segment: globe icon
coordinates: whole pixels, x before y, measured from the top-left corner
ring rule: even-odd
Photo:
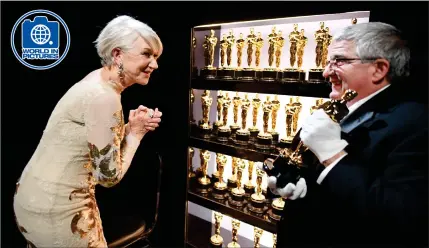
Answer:
[[[43,45],[49,41],[51,34],[51,33],[48,27],[42,24],[38,24],[31,29],[31,38],[34,43],[38,45]]]

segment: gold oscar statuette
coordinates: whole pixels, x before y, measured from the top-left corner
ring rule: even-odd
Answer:
[[[194,172],[193,171],[193,165],[192,161],[194,156],[194,149],[191,147],[189,147],[188,152],[189,150],[188,165],[188,178],[192,178],[196,176]]]
[[[193,125],[194,125],[195,121],[193,113],[193,105],[195,98],[194,91],[192,88],[190,91],[190,124]]]
[[[197,41],[194,35],[192,38],[192,66],[195,67],[195,50],[197,46]]]
[[[196,40],[194,29],[192,32],[192,63],[191,67],[192,69],[192,78],[196,78],[198,75],[198,67],[196,65],[196,56],[195,52],[197,47],[197,38]]]
[[[256,36],[254,33],[254,28],[250,28],[250,34],[246,37],[247,49],[247,64],[248,68],[251,68],[251,66],[253,58],[253,53],[255,45],[256,40]]]
[[[292,103],[294,107],[293,122],[292,134],[294,137],[297,131],[298,119],[300,113],[302,109],[302,103],[300,102],[300,98],[298,95],[296,98],[295,96],[295,101]]]
[[[295,65],[297,52],[297,45],[299,33],[298,28],[298,24],[293,24],[294,28],[292,32],[289,34],[290,50],[290,66],[292,69]]]
[[[251,81],[255,79],[256,77],[256,70],[252,65],[253,60],[253,56],[256,46],[256,39],[257,37],[254,32],[254,28],[250,28],[250,32],[246,37],[244,42],[243,45],[238,45],[242,38],[241,33],[240,34],[240,38],[237,42],[237,53],[238,59],[237,57],[238,66],[237,70],[238,70],[236,75],[238,80]],[[246,55],[247,66],[242,70],[241,71],[242,57],[242,50],[245,43],[247,47],[247,57]]]
[[[234,96],[232,101],[233,105],[233,123],[230,127],[232,131],[232,134],[235,134],[236,132],[240,127],[240,126],[238,123],[238,114],[241,104],[242,100],[239,95],[237,91],[235,96]]]
[[[302,41],[300,39],[301,36],[298,30],[298,24],[293,24],[293,31],[289,35],[290,48],[289,49],[289,57],[290,55],[289,61],[290,67],[284,69],[282,73],[283,74],[281,82],[302,82],[305,78],[305,73],[300,67],[300,62],[302,66],[302,57],[304,49],[302,45]]]
[[[265,197],[262,192],[262,183],[263,177],[265,172],[264,171],[257,168],[256,171],[256,188],[255,192],[251,196],[251,201],[249,205],[249,210],[255,213],[262,214],[264,211],[265,201]]]
[[[212,128],[212,127],[209,122],[209,119],[210,107],[212,103],[212,99],[210,95],[210,91],[205,89],[201,97],[202,111],[202,120],[200,120],[199,125],[200,131],[202,132],[202,136],[207,139],[207,134],[208,136],[210,132]]]
[[[218,128],[222,126],[223,125],[222,116],[222,107],[224,94],[223,93],[220,89],[218,92],[217,99],[217,119],[215,123],[214,124],[214,131],[217,132]]]
[[[210,159],[211,155],[209,151],[207,150],[200,150],[200,159],[201,165],[202,177],[198,178],[198,183],[204,186],[205,186],[209,185],[211,181],[210,180],[207,176],[207,171],[208,163]]]
[[[214,58],[215,48],[217,44],[218,40],[219,39],[215,36],[215,32],[214,30],[210,30],[210,35],[205,35],[204,37],[204,41],[202,44],[202,46],[204,50],[204,61],[205,67],[201,70],[201,74],[204,78],[209,79],[214,79],[216,76],[216,67],[213,66],[214,62]]]
[[[279,221],[281,218],[281,213],[284,207],[285,203],[285,202],[282,197],[279,197],[273,200],[271,205],[272,207],[268,212],[268,216],[273,219],[277,221]]]
[[[254,227],[254,248],[259,248],[260,246],[260,237],[262,236],[263,230],[257,227]]]
[[[329,34],[329,27],[325,27],[325,33],[323,45],[322,59],[321,63],[323,69],[326,65],[328,60],[327,55],[328,57],[328,49],[330,44],[331,44],[333,36]]]
[[[209,68],[210,66],[210,42],[207,35],[204,36],[204,41],[202,45],[202,46],[204,50],[204,64],[205,68]]]
[[[258,32],[257,38],[255,44],[255,65],[256,69],[259,69],[261,54],[261,50],[263,46],[264,42],[261,32]]]
[[[267,39],[269,44],[268,53],[268,66],[271,67],[274,61],[274,57],[275,49],[277,38],[276,28],[274,25],[272,28],[272,32],[268,35],[268,39]]]
[[[236,135],[235,143],[243,145],[245,145],[249,142],[250,132],[246,129],[248,110],[250,106],[250,100],[248,99],[248,95],[246,92],[244,99],[241,100],[241,129],[237,130]]]
[[[215,35],[215,31],[213,30],[210,31],[210,37],[209,35],[208,39],[210,43],[210,47],[209,60],[210,63],[209,64],[210,67],[213,67],[214,59],[215,48],[218,41],[218,39]]]
[[[227,38],[225,33],[222,37],[222,40],[220,42],[220,48],[221,46],[220,53],[220,58],[221,68],[224,68],[226,60],[226,54],[228,46],[228,43]]]
[[[216,159],[218,170],[217,169],[218,175],[218,179],[219,179],[216,183],[215,181],[213,192],[212,194],[214,198],[222,200],[225,198],[225,194],[227,189],[227,184],[223,181],[224,169],[227,162],[227,156],[223,154],[217,153],[216,158]]]
[[[245,41],[241,32],[239,35],[239,40],[238,38],[236,42],[237,54],[237,68],[240,69],[241,69],[242,59],[242,51],[244,47]]]
[[[322,62],[322,58],[324,47],[325,38],[325,34],[326,30],[325,29],[324,22],[320,22],[320,29],[317,30],[314,35],[315,36],[316,44],[316,51],[315,49],[316,55],[316,66],[317,68],[321,68]]]
[[[231,173],[232,173],[230,177],[229,177],[227,181],[228,183],[228,190],[230,191],[237,186],[237,176],[238,162],[238,158],[236,157],[232,157],[232,165],[231,163],[232,168]]]
[[[238,244],[238,230],[240,227],[240,222],[238,220],[232,219],[232,242],[227,245],[228,248],[238,248],[242,247]]]
[[[277,242],[277,234],[273,234],[273,248],[276,248]]]
[[[252,127],[249,128],[250,134],[251,132],[251,137],[257,138],[256,137],[256,136],[259,132],[259,128],[257,126],[257,122],[258,112],[261,105],[261,101],[259,98],[259,94],[256,94],[255,98],[252,99]]]
[[[298,58],[297,62],[297,66],[300,71],[302,71],[302,67],[303,61],[304,51],[305,47],[308,42],[308,38],[304,35],[304,29],[301,29],[301,30],[298,37],[297,46],[297,58]]]
[[[215,212],[214,211],[215,223],[215,231],[214,235],[211,236],[210,241],[211,245],[213,245],[213,247],[222,247],[223,241],[223,239],[220,234],[221,222],[223,218],[223,216],[221,213]]]
[[[217,137],[218,141],[222,141],[224,142],[228,141],[229,137],[231,134],[231,129],[228,127],[227,122],[228,118],[229,108],[231,104],[231,100],[228,92],[226,92],[222,100],[222,118],[223,116],[222,126],[218,128],[218,135]]]
[[[263,128],[262,132],[259,133],[257,137],[257,142],[256,147],[260,149],[270,149],[272,145],[272,135],[268,132],[269,120],[272,111],[272,107],[269,94],[266,97],[266,101],[264,101],[262,105],[263,113]]]
[[[250,196],[254,191],[255,187],[252,183],[253,175],[254,161],[250,161],[249,159],[248,164],[248,180],[244,185],[244,187],[246,194]]]
[[[219,167],[220,162],[219,157],[220,159],[220,153],[216,153],[216,170],[217,171],[213,172],[212,176],[213,182],[217,182],[219,179]]]
[[[276,143],[278,142],[279,134],[276,130],[277,120],[278,111],[280,107],[280,102],[278,99],[278,95],[275,95],[274,98],[275,99],[271,101],[272,112],[271,113],[271,127],[270,134],[271,134],[273,138],[273,142]]]
[[[227,51],[227,65],[230,69],[231,66],[232,58],[232,48],[235,43],[235,37],[233,33],[233,32],[232,28],[229,32],[229,36],[228,34],[227,39],[228,44]]]
[[[281,58],[282,53],[282,49],[285,43],[285,39],[282,36],[282,31],[280,30],[277,34],[276,40],[275,43],[275,65],[277,70],[280,70]]]
[[[284,145],[291,143],[291,142],[293,138],[292,133],[293,135],[293,120],[295,113],[295,107],[293,104],[293,98],[291,97],[289,98],[290,102],[285,105],[286,123],[286,133],[285,137],[280,140],[280,143]]]
[[[316,110],[317,110],[319,106],[323,104],[324,99],[322,98],[320,98],[316,100],[315,105],[313,105],[310,109],[310,114],[311,114]]]
[[[241,207],[243,204],[244,197],[245,193],[244,189],[242,187],[242,179],[243,171],[245,168],[245,164],[244,160],[240,159],[238,159],[237,164],[237,187],[232,189],[231,192],[231,194],[230,203],[235,206]]]
[[[325,39],[326,37],[326,31],[324,22],[320,22],[319,24],[319,28],[314,34],[315,39],[316,43],[315,53],[316,53],[315,63],[315,67],[309,70],[308,79],[309,82],[318,83],[326,82],[326,80],[323,76],[323,66],[326,62],[327,61],[323,61],[324,48],[326,43]]]
[[[269,45],[268,48],[268,67],[264,68],[262,72],[260,80],[266,82],[271,82],[276,80],[279,68],[275,67],[273,67],[273,65],[275,58],[277,54],[281,55],[281,49],[279,49],[279,45],[283,45],[284,43],[284,39],[283,37],[280,39],[275,26],[272,27],[272,32],[268,35],[267,40]],[[275,66],[276,66],[277,62],[280,64],[280,57],[278,57],[278,61],[276,58],[276,62]],[[279,43],[279,40],[282,40],[282,42]]]

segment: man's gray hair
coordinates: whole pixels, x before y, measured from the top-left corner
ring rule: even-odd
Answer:
[[[410,51],[405,41],[401,39],[401,33],[398,29],[391,25],[379,22],[370,22],[368,23],[363,23],[351,25],[335,34],[333,38],[334,41],[340,41],[345,40],[354,42],[356,49],[356,53],[359,58],[364,59],[361,61],[365,62],[364,58],[383,58],[390,62],[390,66],[388,77],[389,81],[398,77],[409,76],[409,69]]]
[[[131,49],[134,42],[140,37],[142,37],[154,51],[157,51],[159,56],[162,54],[163,46],[159,37],[153,29],[146,24],[126,15],[122,15],[115,18],[108,23],[100,33],[96,41],[95,40],[97,52],[102,62],[102,66],[109,66],[113,64],[112,50],[115,48],[119,48],[125,51]]]

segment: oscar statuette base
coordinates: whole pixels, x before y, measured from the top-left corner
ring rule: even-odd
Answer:
[[[204,78],[205,79],[215,79],[217,74],[217,69],[214,67],[206,67],[202,69],[201,69],[200,73],[200,77]]]
[[[274,68],[265,68],[262,72],[261,78],[260,81],[267,82],[272,82],[276,81],[278,77],[277,78],[278,71]]]
[[[216,171],[212,174],[211,179],[212,183],[215,183],[219,181],[219,171]]]
[[[237,188],[233,188],[231,191],[230,197],[229,199],[229,203],[234,206],[238,207],[242,207],[244,204],[244,199],[245,191],[242,189]]]
[[[216,182],[214,185],[212,193],[212,196],[216,199],[220,200],[224,200],[226,196],[227,191],[227,187],[226,183],[222,182]]]
[[[234,137],[235,137],[237,130],[241,129],[239,128],[241,127],[237,124],[233,124],[230,126],[231,132],[231,136]]]
[[[279,143],[277,144],[279,148],[287,148],[291,145],[293,138],[294,137],[288,137],[280,139]]]
[[[230,136],[231,136],[231,130],[230,128],[226,126],[223,126],[219,128],[217,134],[217,140],[222,142],[226,142],[228,141]]]
[[[232,189],[237,187],[237,181],[235,176],[232,176],[232,177],[228,179],[227,184],[228,191],[231,191]]]
[[[255,186],[250,183],[252,182],[248,181],[244,186],[245,193],[245,197],[250,197],[255,191]]]
[[[273,138],[271,134],[269,133],[259,133],[257,137],[257,141],[255,145],[257,149],[268,150],[272,148],[272,140]]]
[[[228,243],[227,248],[241,248],[241,247],[238,243],[233,241],[234,242]]]
[[[205,177],[198,178],[198,183],[197,190],[198,192],[203,194],[207,194],[210,187],[211,181],[207,176]]]
[[[200,121],[198,125],[199,131],[199,136],[202,138],[206,139],[210,138],[212,130],[212,126],[210,124],[206,123],[204,123]]]
[[[213,125],[213,127],[212,134],[217,135],[218,129],[224,124],[220,121],[216,121]]]
[[[250,132],[246,130],[242,129],[241,129],[237,131],[236,134],[234,142],[239,145],[247,145],[249,141],[250,137]]]
[[[235,76],[235,70],[231,68],[222,68],[217,71],[217,75],[216,78],[222,80],[233,80]]]
[[[287,68],[283,70],[282,74],[281,78],[282,76],[281,82],[286,83],[302,83],[305,79],[305,72],[294,68]]]
[[[252,81],[256,79],[256,70],[252,68],[245,68],[241,71],[241,75],[236,79],[243,81]]]
[[[213,248],[222,248],[223,240],[223,239],[220,235],[216,234],[212,236],[211,235],[210,242],[210,247]]]
[[[311,69],[309,70],[308,81],[310,83],[323,83],[328,82],[325,80],[327,79],[323,77],[323,73],[324,69]]]
[[[260,131],[257,127],[251,127],[250,129],[249,127],[250,137],[249,141],[251,142],[255,142],[258,135]]]
[[[281,219],[282,212],[284,208],[285,204],[285,201],[281,198],[277,198],[273,200],[271,205],[272,207],[269,212],[268,214],[270,218],[275,220],[278,221]]]
[[[252,212],[258,214],[263,214],[265,211],[265,197],[261,194],[260,194],[255,193],[251,195],[250,203],[248,205],[248,209]]]
[[[279,141],[279,133],[275,131],[271,131],[270,133],[272,137],[272,143],[273,145],[277,145]]]

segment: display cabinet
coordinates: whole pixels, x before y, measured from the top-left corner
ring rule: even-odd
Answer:
[[[192,30],[189,132],[189,142],[186,228],[185,232],[186,242],[190,247],[275,247],[276,237],[276,225],[279,220],[286,201],[267,190],[267,175],[257,168],[267,158],[275,158],[281,153],[287,152],[291,142],[302,122],[312,111],[315,107],[329,98],[330,84],[323,76],[323,71],[328,59],[328,47],[336,30],[356,23],[369,21],[369,12],[350,12],[336,14],[296,17],[207,25],[194,27]]]

